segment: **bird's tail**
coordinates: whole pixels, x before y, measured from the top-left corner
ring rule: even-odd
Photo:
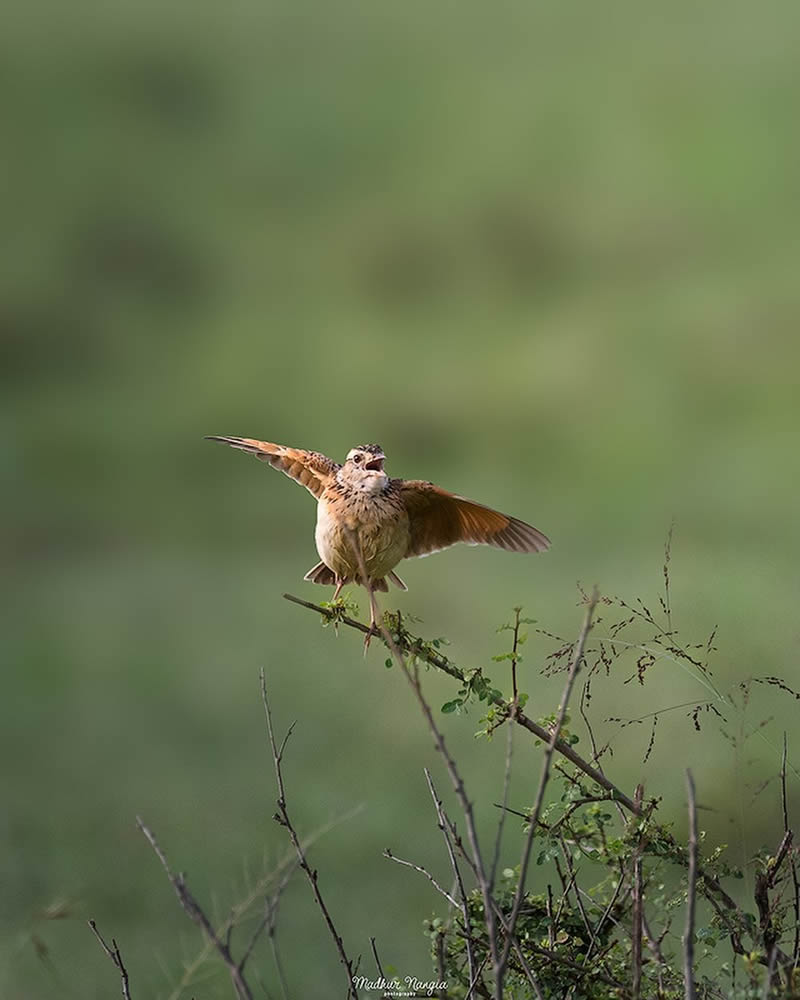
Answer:
[[[332,570],[323,562],[319,562],[305,574],[304,580],[314,583],[324,585],[330,585],[332,586],[336,584],[336,577]]]
[[[324,562],[320,561],[306,573],[303,579],[316,584],[331,586],[335,585],[337,581],[335,574]],[[372,581],[372,589],[377,592],[388,592],[389,589],[387,579],[400,589],[407,590],[406,586],[403,582],[394,572],[390,572],[386,577],[379,578]]]

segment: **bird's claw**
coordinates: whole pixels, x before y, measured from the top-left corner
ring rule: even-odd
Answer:
[[[372,637],[380,634],[380,629],[374,621],[371,622],[367,631],[365,634],[364,643],[364,655],[366,656],[370,643]]]

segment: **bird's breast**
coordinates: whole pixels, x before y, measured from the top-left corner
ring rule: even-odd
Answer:
[[[337,574],[344,577],[359,577],[358,559],[353,550],[353,539],[358,540],[369,576],[378,579],[388,573],[406,554],[409,541],[409,519],[404,507],[397,497],[391,495],[371,496],[336,493],[328,496],[324,495],[319,500],[315,537],[317,549],[322,560]]]

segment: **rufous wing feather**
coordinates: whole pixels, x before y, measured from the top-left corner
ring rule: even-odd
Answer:
[[[218,441],[247,452],[268,463],[302,485],[317,498],[332,481],[341,466],[320,453],[293,448],[254,439],[225,436],[209,436],[205,439]]]
[[[527,523],[444,490],[429,482],[408,480],[399,482],[401,495],[410,520],[410,539],[406,556],[419,556],[434,552],[460,542],[471,544],[485,544],[506,550],[526,553],[543,551],[550,547],[550,541],[542,532]]]

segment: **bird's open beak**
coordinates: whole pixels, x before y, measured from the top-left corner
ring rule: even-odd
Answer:
[[[383,465],[386,456],[382,454],[373,457],[370,461],[365,464],[364,468],[368,470],[382,472],[384,471]]]

